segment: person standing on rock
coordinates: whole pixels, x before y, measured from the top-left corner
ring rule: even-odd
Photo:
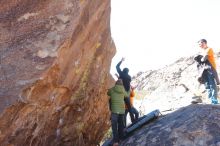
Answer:
[[[217,86],[216,84],[220,85],[218,75],[216,69],[216,64],[214,56],[214,52],[212,48],[209,48],[207,44],[207,40],[203,39],[202,39],[198,41],[199,48],[200,47],[202,49],[201,56],[202,54],[201,62],[209,61],[211,68],[211,72],[206,71],[205,73],[204,71],[203,78],[206,89],[208,93],[208,97],[211,99],[211,103],[214,104],[218,104],[217,95]]]
[[[116,65],[116,69],[119,75],[119,78],[122,79],[124,88],[125,88],[125,92],[126,91],[128,96],[124,99],[126,100],[124,100],[126,105],[128,109],[129,114],[131,115],[131,119],[132,123],[136,121],[135,120],[133,113],[132,115],[132,110],[130,102],[130,96],[129,98],[130,92],[130,88],[131,76],[128,74],[129,70],[128,68],[124,68],[123,71],[120,69],[120,66],[125,59],[126,58],[122,58],[120,62]]]
[[[116,82],[115,86],[108,90],[107,95],[110,96],[111,115],[111,121],[113,136],[113,140],[114,146],[118,146],[120,139],[121,141],[124,137],[124,127],[125,129],[124,121],[125,107],[124,102],[124,98],[128,96],[127,93],[124,88],[123,83],[121,79],[118,79]]]

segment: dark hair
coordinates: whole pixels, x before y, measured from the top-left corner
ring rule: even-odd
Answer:
[[[194,59],[197,63],[201,64],[203,62],[200,60],[204,57],[202,55],[198,55],[194,57]]]
[[[124,68],[123,70],[124,71],[122,72],[127,74],[129,71],[129,69],[128,68]]]
[[[205,39],[201,39],[197,42],[200,43],[201,42],[207,44],[207,40]]]

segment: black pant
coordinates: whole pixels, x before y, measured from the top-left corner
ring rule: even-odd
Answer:
[[[134,123],[137,119],[138,121],[139,115],[139,113],[135,107],[131,107],[131,112],[129,112],[127,108],[125,111],[125,127],[127,124],[126,119],[127,117],[128,111],[131,119],[131,122]],[[132,118],[133,116],[133,120]]]
[[[116,143],[114,142],[119,142],[120,139],[121,141],[124,137],[124,127],[125,129],[124,122],[124,114],[120,114],[112,113],[111,116],[112,131],[113,133],[113,142]]]
[[[132,113],[132,107],[131,106],[129,97],[126,97],[124,100],[127,107],[128,112],[129,112],[132,123],[135,121],[134,115]],[[126,119],[125,121],[125,126],[126,124]]]

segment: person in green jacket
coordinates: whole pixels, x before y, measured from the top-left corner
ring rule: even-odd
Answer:
[[[125,129],[124,119],[125,109],[124,98],[128,96],[127,93],[124,88],[123,83],[121,79],[118,79],[116,82],[115,86],[108,90],[107,95],[110,96],[110,100],[111,116],[111,122],[112,126],[113,138],[114,146],[117,146],[119,142],[119,140],[122,140],[124,136],[124,127]]]

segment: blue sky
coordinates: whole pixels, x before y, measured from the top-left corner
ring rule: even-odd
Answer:
[[[196,54],[199,50],[196,43],[199,39],[203,38],[207,39],[209,46],[213,48],[216,52],[220,51],[220,21],[219,23],[220,15],[220,0],[111,0],[111,29],[112,37],[116,45],[117,52],[112,61],[112,65],[111,72],[112,74],[116,73],[115,67],[118,61],[124,56],[126,61],[122,64],[122,68],[127,66],[130,70],[130,74],[133,75],[140,71],[144,71],[148,70],[161,68],[173,62],[179,58]]]

